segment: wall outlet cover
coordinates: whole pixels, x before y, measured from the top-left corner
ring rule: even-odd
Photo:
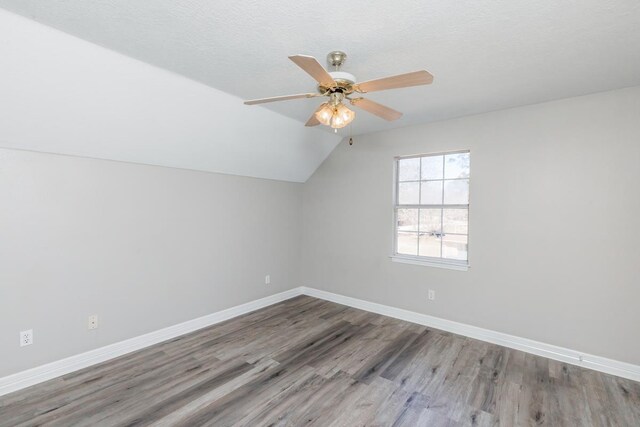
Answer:
[[[19,335],[20,335],[20,347],[25,346],[33,344],[33,330],[31,329],[29,330],[21,331]]]
[[[98,316],[96,315],[90,315],[88,319],[88,329],[90,330],[97,329],[98,327]]]

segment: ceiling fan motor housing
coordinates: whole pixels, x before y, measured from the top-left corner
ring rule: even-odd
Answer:
[[[318,87],[318,91],[323,94],[339,92],[347,95],[353,92],[353,86],[356,81],[355,77],[349,73],[338,70],[345,62],[347,58],[347,54],[345,52],[336,50],[328,53],[327,58],[327,62],[330,67],[334,67],[336,71],[329,71],[328,74],[332,77],[336,84],[335,86],[325,86],[321,84]]]
[[[339,92],[343,93],[347,95],[352,93],[354,91],[353,86],[356,81],[355,76],[347,72],[341,71],[333,71],[329,73],[336,83],[336,86],[329,86],[319,85],[317,90],[321,93],[328,93]]]

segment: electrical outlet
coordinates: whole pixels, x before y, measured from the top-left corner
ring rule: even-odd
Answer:
[[[19,333],[20,337],[20,347],[25,346],[33,344],[33,331],[31,328],[30,330],[22,331]]]
[[[429,289],[428,292],[428,299],[431,301],[435,300],[435,290]]]
[[[96,315],[90,315],[88,319],[88,329],[90,330],[97,329],[98,327],[98,316]]]
[[[270,275],[266,275],[265,278],[265,284],[270,284],[271,282]]]

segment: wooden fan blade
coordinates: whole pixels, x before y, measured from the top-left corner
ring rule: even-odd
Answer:
[[[303,94],[289,95],[266,98],[250,100],[243,102],[247,105],[252,105],[272,102],[288,100],[294,99],[305,98],[310,98],[318,96],[322,96],[320,94],[310,93]]]
[[[301,68],[323,86],[328,87],[335,85],[335,81],[331,76],[324,68],[314,57],[305,55],[293,55],[288,58]]]
[[[310,127],[320,125],[321,123],[316,117],[316,113],[323,108],[325,104],[323,103],[314,111],[312,115],[305,124],[305,126]]]
[[[363,98],[357,98],[351,100],[351,104],[360,108],[379,117],[389,121],[393,121],[399,119],[402,115],[402,113],[380,104],[370,100]]]
[[[406,87],[431,84],[433,80],[433,75],[424,70],[392,76],[364,82],[356,84],[354,87],[355,90],[362,93]]]
[[[305,124],[306,127],[311,127],[316,126],[321,124],[317,119],[314,112],[313,114]]]

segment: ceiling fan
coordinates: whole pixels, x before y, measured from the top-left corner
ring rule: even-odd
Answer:
[[[363,97],[353,97],[354,93],[363,93],[429,84],[433,82],[433,76],[425,70],[421,70],[393,76],[361,82],[357,82],[354,75],[340,70],[347,57],[346,53],[339,51],[332,51],[327,56],[327,63],[336,70],[329,72],[313,57],[305,55],[294,55],[288,57],[318,82],[317,93],[307,93],[250,100],[243,103],[249,105],[303,98],[328,97],[329,99],[318,107],[304,126],[316,126],[321,124],[332,127],[336,131],[352,122],[355,117],[355,112],[343,105],[346,101],[355,106],[386,120],[391,121],[399,119],[402,113]]]

